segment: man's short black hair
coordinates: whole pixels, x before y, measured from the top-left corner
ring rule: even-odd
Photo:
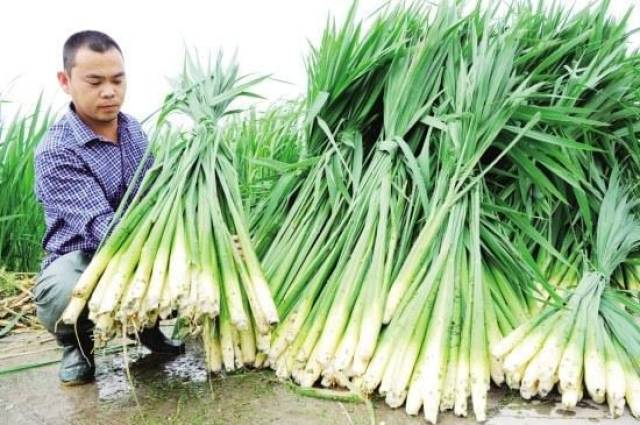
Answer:
[[[72,68],[75,64],[75,59],[77,51],[81,48],[86,46],[87,47],[94,52],[103,53],[110,49],[115,48],[122,54],[122,52],[119,46],[111,37],[104,33],[92,30],[87,30],[75,33],[68,38],[63,47],[63,65],[66,72],[70,73]]]

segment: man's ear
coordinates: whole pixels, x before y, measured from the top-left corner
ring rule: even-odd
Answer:
[[[66,94],[70,94],[70,77],[66,71],[59,71],[57,74],[57,78],[60,86]]]

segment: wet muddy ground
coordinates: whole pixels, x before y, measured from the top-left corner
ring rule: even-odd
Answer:
[[[249,371],[232,375],[209,377],[197,347],[189,345],[187,354],[174,358],[155,355],[136,347],[128,347],[126,358],[123,352],[98,355],[96,383],[77,387],[61,387],[56,379],[60,350],[47,332],[30,332],[0,339],[0,424],[185,424],[256,425],[276,424],[289,425],[366,425],[372,423],[372,412],[378,425],[416,425],[426,423],[421,417],[408,417],[402,409],[392,410],[380,400],[373,400],[373,412],[364,403],[342,403],[301,396],[293,389],[279,382],[270,371]],[[608,411],[603,407],[585,401],[575,413],[563,412],[557,400],[525,402],[514,393],[494,390],[490,394],[489,424],[499,425],[584,424],[595,423],[621,425],[636,423],[628,414],[616,420],[608,419]],[[450,414],[442,414],[439,424],[474,424],[475,420],[457,418]],[[15,370],[38,363],[42,366]]]

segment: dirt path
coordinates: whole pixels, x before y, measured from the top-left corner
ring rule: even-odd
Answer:
[[[96,384],[68,388],[58,385],[56,363],[11,373],[1,373],[7,369],[35,362],[56,362],[61,354],[47,332],[33,332],[0,339],[0,424],[114,424],[197,424],[242,425],[370,425],[370,412],[364,404],[342,403],[303,397],[281,383],[268,371],[253,371],[224,377],[218,376],[208,379],[201,356],[196,347],[190,347],[186,355],[175,358],[154,355],[134,347],[129,348],[129,369],[134,383],[135,393],[128,381],[123,353],[98,356]],[[575,414],[562,413],[556,401],[524,403],[515,395],[495,390],[491,393],[488,425],[591,424],[595,423],[625,425],[636,422],[629,416],[614,420],[607,419],[608,413],[603,407],[584,402]],[[391,410],[379,399],[374,404],[376,424],[393,425],[416,425],[425,423],[421,417],[411,418],[401,410]],[[456,418],[449,413],[440,417],[440,424],[474,424],[473,420]]]

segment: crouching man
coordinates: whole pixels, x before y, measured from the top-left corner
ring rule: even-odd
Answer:
[[[114,40],[107,35],[96,31],[84,31],[72,35],[66,42],[63,49],[63,70],[57,73],[59,84],[72,100],[65,115],[51,127],[36,151],[36,194],[44,208],[46,227],[43,245],[47,253],[34,289],[38,318],[64,348],[59,374],[60,379],[64,385],[75,385],[90,382],[94,379],[95,365],[93,357],[92,324],[88,319],[86,308],[75,327],[58,322],[71,297],[72,290],[102,240],[106,237],[108,228],[144,154],[148,141],[139,123],[132,117],[120,112],[126,90],[126,80],[122,52]],[[139,340],[152,351],[176,355],[184,351],[184,345],[167,339],[157,325],[139,334]]]

